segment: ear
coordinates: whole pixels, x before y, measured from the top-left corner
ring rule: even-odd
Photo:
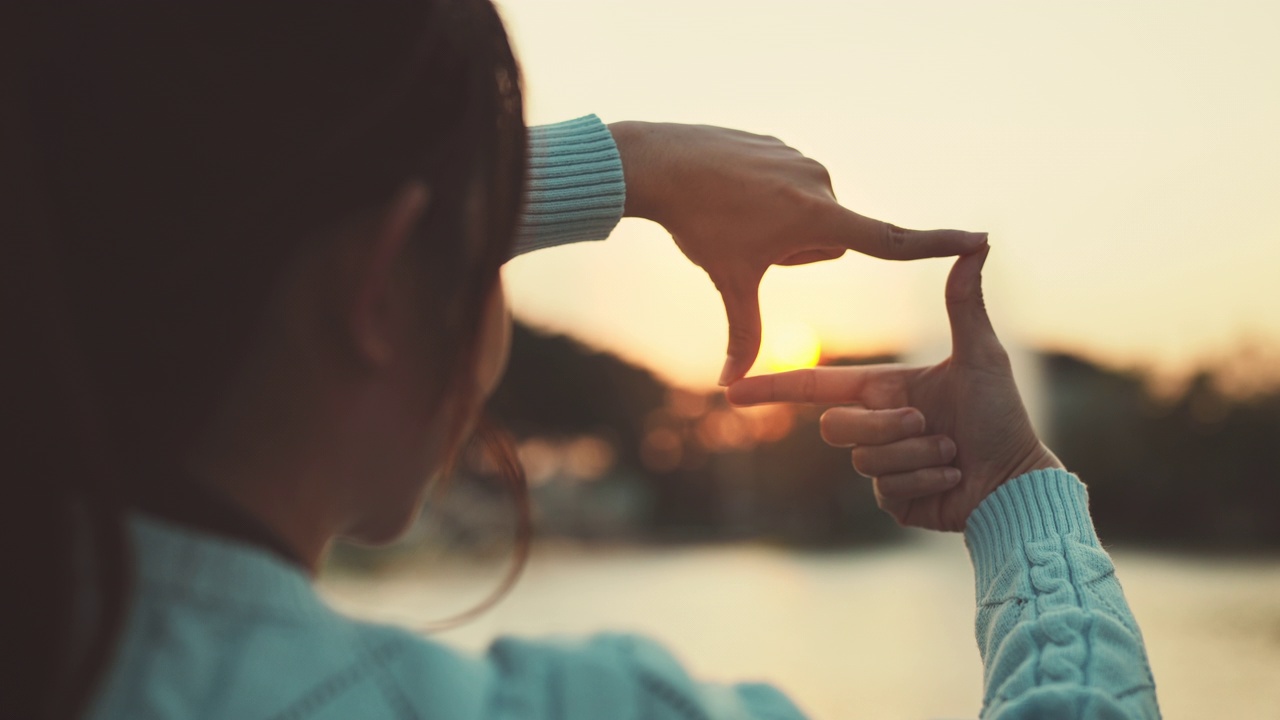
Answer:
[[[430,192],[422,183],[414,181],[404,185],[369,226],[369,232],[357,240],[359,245],[353,254],[353,266],[348,269],[352,292],[345,310],[347,330],[360,360],[374,367],[385,366],[393,357],[397,346],[396,299],[394,282],[396,265],[403,259],[414,228],[430,204]]]

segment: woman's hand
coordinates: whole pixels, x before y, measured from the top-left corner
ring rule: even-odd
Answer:
[[[794,265],[838,258],[848,249],[882,258],[900,260],[956,255],[977,250],[985,241],[985,235],[952,230],[915,231],[902,229],[846,210],[836,201],[826,168],[774,138],[710,126],[620,121],[609,126],[620,150],[627,189],[625,215],[650,219],[666,227],[686,256],[706,271],[723,297],[729,324],[727,358],[720,381],[723,386],[742,377],[752,365],[759,351],[761,328],[757,287],[770,265]]]
[[[971,512],[1003,482],[1032,470],[1063,467],[1035,434],[1013,379],[1008,356],[995,334],[983,304],[980,271],[990,248],[957,259],[947,282],[946,297],[952,332],[952,354],[946,361],[931,367],[878,366],[818,368],[744,379],[728,388],[729,401],[741,405],[783,401],[831,404],[857,403],[828,410],[821,418],[822,435],[829,444],[851,448],[854,468],[873,479],[878,504],[901,524],[948,531],[962,531]]]

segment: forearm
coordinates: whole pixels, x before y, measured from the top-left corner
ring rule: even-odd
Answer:
[[[529,131],[528,169],[526,179],[525,206],[519,221],[514,255],[519,255],[533,250],[581,241],[602,239],[608,236],[622,216],[626,198],[623,170],[618,148],[608,128],[595,115],[555,124],[532,127]]]
[[[1088,512],[1085,487],[1066,471],[1047,470],[1028,473],[1008,482],[984,501],[971,515],[964,533],[977,576],[977,637],[985,668],[983,718],[1009,720],[1052,716],[1062,718],[1159,718],[1153,680],[1139,628],[1127,604],[1110,558],[1100,546]]]

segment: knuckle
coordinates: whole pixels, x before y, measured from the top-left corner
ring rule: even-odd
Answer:
[[[885,481],[885,478],[880,478],[881,484],[881,493],[887,500],[898,501],[902,500],[903,492],[900,483],[892,481]]]
[[[940,464],[944,464],[951,461],[956,452],[954,443],[950,438],[943,436],[934,443],[933,450],[936,460]],[[922,480],[928,480],[935,479],[935,475],[941,476],[942,470],[940,467],[934,467],[929,474],[922,474]]]
[[[799,395],[804,402],[813,402],[816,395],[816,378],[814,372],[808,371],[800,374],[798,378],[797,390]]]
[[[812,184],[800,182],[788,182],[777,188],[783,199],[803,219],[806,215],[836,210],[829,193],[815,191]]]
[[[807,164],[815,177],[825,185],[831,186],[831,176],[829,170],[821,163],[812,159],[806,158]]]
[[[878,507],[883,510],[888,510],[888,506],[891,501],[885,497],[881,484],[878,480],[873,483],[874,495]]]
[[[983,350],[983,359],[988,366],[1007,371],[1011,371],[1012,363],[1011,358],[1007,350],[1000,343],[991,343]]]
[[[944,491],[950,486],[947,482],[945,469],[941,467],[937,467],[916,472],[918,484],[922,491],[930,494]]]
[[[882,246],[888,257],[901,257],[906,251],[908,244],[908,235],[906,230],[895,225],[886,223],[883,227],[882,238]]]
[[[728,332],[728,341],[731,347],[738,348],[748,345],[754,344],[759,341],[759,332],[752,327],[740,322],[732,323]]]
[[[819,420],[820,435],[826,443],[833,445],[838,445],[837,436],[838,432],[837,423],[838,419],[835,414],[836,410],[832,409],[823,413]]]
[[[969,357],[956,361],[962,366],[987,375],[1002,377],[1008,377],[1012,375],[1012,360],[1007,351],[997,343],[982,343],[969,353]]]
[[[804,217],[809,214],[821,210],[824,204],[824,200],[813,192],[811,187],[795,182],[786,182],[777,187],[777,192],[783,203],[795,212],[799,213],[798,217]]]
[[[1001,343],[993,343],[992,352],[994,359],[1004,365],[1011,365],[1011,358],[1006,348]]]
[[[851,461],[855,470],[861,474],[868,477],[873,477],[876,473],[873,472],[874,468],[874,460],[867,449],[859,447],[851,451]]]
[[[906,428],[899,416],[890,412],[880,412],[875,414],[876,422],[867,429],[875,435],[875,442],[885,444],[905,439],[908,435]]]

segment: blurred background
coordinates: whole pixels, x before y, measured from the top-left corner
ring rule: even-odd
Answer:
[[[607,122],[628,119],[707,123],[777,136],[829,167],[838,197],[851,209],[910,228],[954,227],[991,232],[987,298],[997,329],[1014,349],[1022,385],[1048,443],[1090,486],[1093,512],[1145,635],[1166,718],[1275,717],[1280,704],[1280,288],[1280,42],[1280,5],[1270,2],[841,2],[501,0],[524,69],[529,122],[536,125],[596,112]],[[704,679],[768,679],[816,717],[903,718],[977,717],[982,671],[973,635],[973,579],[961,537],[903,531],[876,510],[868,483],[817,436],[818,407],[730,409],[715,386],[727,338],[722,305],[710,283],[655,224],[626,219],[607,241],[542,251],[512,261],[505,274],[518,324],[510,370],[493,408],[513,433],[530,481],[538,537],[524,578],[496,610],[439,638],[479,650],[495,635],[637,631],[656,636]],[[939,360],[948,352],[942,291],[948,260],[898,264],[850,255],[831,263],[770,270],[761,291],[765,342],[755,373],[823,364]],[[391,550],[338,549],[322,585],[337,604],[361,615],[421,626],[474,606],[497,585],[512,556],[513,507],[508,493],[477,461],[439,493],[410,537]]]

